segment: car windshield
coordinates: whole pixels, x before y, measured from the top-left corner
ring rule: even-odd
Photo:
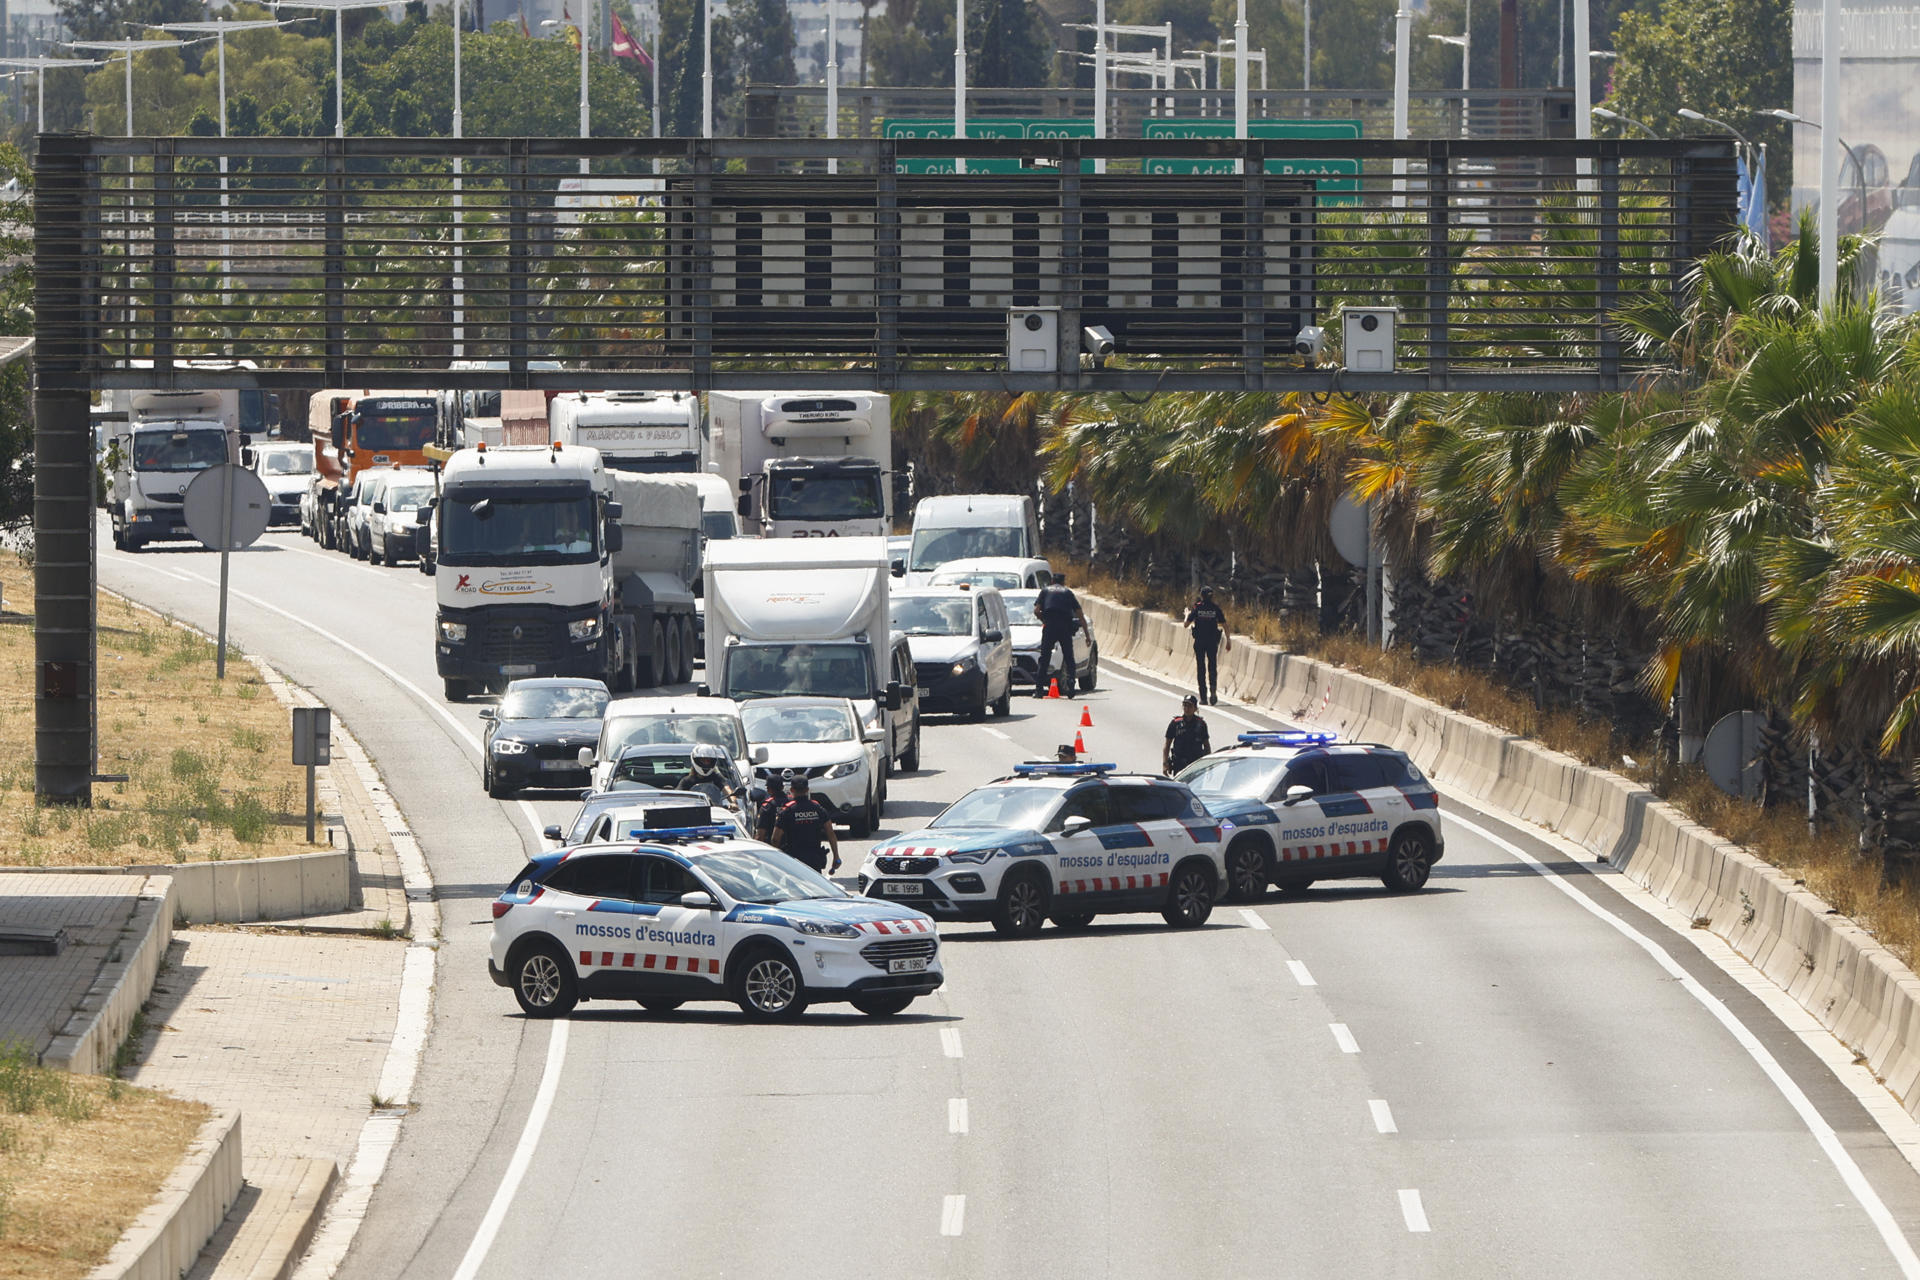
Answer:
[[[741,710],[750,743],[825,743],[850,741],[856,737],[854,721],[845,706],[786,706],[748,703]]]
[[[726,650],[726,695],[737,700],[769,696],[802,695],[864,699],[874,696],[865,647],[852,643],[801,644],[742,645]]]
[[[933,828],[987,826],[1041,830],[1065,792],[1048,787],[1002,785],[979,788],[958,800],[929,824]]]
[[[532,564],[584,563],[598,558],[598,533],[591,496],[554,496],[498,494],[473,501],[444,501],[438,558],[447,565]]]
[[[1289,762],[1289,757],[1263,755],[1211,756],[1190,765],[1178,775],[1178,780],[1197,793],[1204,795],[1264,800],[1269,798],[1275,785]]]
[[[416,510],[431,498],[433,491],[430,485],[412,485],[408,486],[390,486],[382,499],[390,512],[400,512]]]
[[[684,778],[691,770],[691,748],[685,751],[638,755],[620,759],[609,782],[609,786],[620,783],[666,788]]]
[[[785,854],[741,847],[701,856],[696,866],[730,896],[741,902],[763,905],[810,899],[840,899],[853,896],[820,874]]]
[[[259,470],[264,475],[298,475],[309,474],[313,471],[311,455],[303,451],[269,452],[261,455]]]
[[[935,636],[970,635],[972,630],[973,600],[966,597],[899,597],[890,602],[891,627],[910,636]]]
[[[811,472],[799,473],[775,470],[770,477],[770,515],[776,520],[827,520],[880,518],[885,512],[879,471],[819,473]]]
[[[1019,586],[1019,574],[1006,571],[965,571],[951,574],[943,573],[936,574],[931,581],[931,585],[954,585],[963,583],[975,586],[1002,588],[1011,588]]]
[[[745,758],[746,752],[739,721],[728,716],[692,713],[650,713],[615,717],[608,721],[603,730],[600,755],[604,758],[617,758],[622,749],[636,745],[691,745],[706,743],[720,747],[730,759]]]
[[[1036,612],[1037,594],[1031,593],[1002,595],[1009,621],[1013,625],[1034,625],[1038,622]]]
[[[156,431],[137,433],[133,453],[134,469],[141,471],[201,471],[220,465],[226,461],[226,437],[224,432],[207,430],[177,432]]]
[[[936,569],[952,560],[1024,555],[1023,529],[1014,527],[992,528],[928,528],[914,532],[910,569],[917,572]]]
[[[362,413],[354,442],[355,449],[376,452],[418,451],[434,440],[435,418],[430,407],[405,410],[369,410]]]
[[[509,690],[501,704],[499,714],[502,719],[599,719],[610,699],[606,689],[589,686],[548,686]]]

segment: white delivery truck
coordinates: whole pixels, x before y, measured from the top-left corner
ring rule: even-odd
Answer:
[[[979,494],[929,496],[915,504],[911,547],[906,567],[908,583],[925,586],[934,572],[949,561],[989,557],[1029,559],[1041,558],[1036,501],[1029,495]]]
[[[104,461],[107,482],[107,502],[114,546],[135,551],[148,542],[192,539],[184,518],[184,491],[199,472],[227,462],[239,462],[243,438],[238,430],[237,393],[232,391],[150,391],[116,392],[113,402],[125,418],[110,421]]]
[[[515,677],[572,675],[603,679],[616,691],[688,680],[695,648],[693,585],[700,569],[700,499],[689,477],[634,476],[608,470],[596,450],[550,446],[462,449],[447,459],[430,519],[434,522],[437,664],[448,699],[459,700],[477,688],[499,689]]]
[[[702,690],[739,701],[771,696],[814,695],[852,699],[870,742],[893,742],[890,716],[901,709],[902,689],[890,679],[890,568],[883,536],[838,538],[834,540],[740,539],[708,543],[705,563],[706,669]]]
[[[696,473],[700,466],[700,436],[697,420],[698,400],[693,394],[681,392],[626,391],[606,393],[569,393],[555,397],[547,408],[553,439],[563,444],[598,448],[608,469],[639,473]]]
[[[892,511],[890,402],[880,393],[778,393],[708,392],[703,468],[739,485],[745,532],[770,537],[801,537],[883,535],[890,532]]]

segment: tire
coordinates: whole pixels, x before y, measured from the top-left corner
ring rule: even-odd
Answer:
[[[464,702],[470,695],[471,690],[469,681],[449,677],[443,679],[443,693],[448,702]]]
[[[514,794],[514,788],[501,785],[493,767],[490,762],[483,766],[483,784],[489,796],[495,799],[508,799]]]
[[[874,827],[874,805],[870,797],[868,803],[850,813],[848,819],[849,834],[853,838],[862,839],[871,837]]]
[[[665,673],[665,683],[681,683],[685,678],[682,669],[683,655],[681,644],[680,628],[675,621],[669,621],[662,631],[662,651],[664,655],[663,669]]]
[[[915,997],[911,995],[888,994],[851,997],[851,1002],[856,1010],[870,1017],[881,1018],[894,1016],[904,1011],[912,1002]]]
[[[1206,923],[1213,908],[1216,890],[1215,877],[1212,866],[1197,860],[1190,860],[1179,865],[1172,876],[1166,905],[1162,912],[1163,919],[1175,928],[1198,928]]]
[[[888,800],[888,778],[891,770],[883,765],[883,768],[874,805],[873,814],[876,824],[884,819]]]
[[[992,915],[992,924],[996,931],[1005,936],[1024,938],[1034,937],[1040,933],[1050,912],[1051,896],[1049,885],[1037,872],[1026,870],[1012,872],[1003,885]]]
[[[665,650],[664,627],[657,620],[652,627],[650,637],[650,647],[643,648],[636,659],[634,682],[636,688],[651,688],[667,683],[671,674],[665,667]]]
[[[112,546],[116,549],[125,550],[126,546],[124,532],[117,521],[110,521]]]
[[[1007,685],[1000,698],[992,704],[993,715],[1004,718],[1011,714],[1012,684],[1010,676]]]
[[[691,682],[696,661],[701,658],[700,642],[693,618],[689,615],[683,615],[680,620],[683,659],[681,677],[682,682]]]
[[[757,1020],[778,1020],[798,1017],[806,1006],[804,983],[798,966],[785,951],[774,947],[766,947],[749,954],[736,965],[729,984],[732,997],[747,1016]]]
[[[574,1008],[578,1001],[577,982],[567,958],[551,941],[541,941],[529,946],[510,961],[509,970],[515,998],[527,1017],[542,1019],[564,1016]]]
[[[1258,837],[1244,836],[1230,843],[1225,855],[1229,900],[1240,902],[1255,900],[1263,894],[1269,881],[1268,853]]]
[[[1389,845],[1386,867],[1382,874],[1383,884],[1393,892],[1415,892],[1423,888],[1429,879],[1434,856],[1432,838],[1423,826],[1409,826],[1396,833]]]
[[[1087,928],[1095,918],[1095,913],[1088,911],[1055,911],[1049,918],[1058,929],[1075,931]]]
[[[648,1012],[657,1013],[668,1013],[676,1010],[686,1002],[682,999],[657,997],[640,999],[636,1002]]]
[[[382,565],[385,561],[385,557],[383,552],[374,542],[370,534],[368,538],[367,559],[373,565]]]
[[[921,743],[920,728],[916,717],[908,749],[900,757],[899,766],[902,770],[910,772],[918,771],[920,767]]]
[[[1089,692],[1095,690],[1097,686],[1098,664],[1097,650],[1090,655],[1085,674],[1078,679],[1081,692]]]

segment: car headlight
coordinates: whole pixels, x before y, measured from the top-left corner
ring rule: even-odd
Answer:
[[[467,624],[458,622],[440,621],[439,626],[441,639],[449,643],[464,643],[466,639],[468,630]]]
[[[950,851],[944,855],[949,862],[960,864],[979,864],[987,861],[998,853],[998,849],[988,849],[975,851]]]
[[[578,642],[587,642],[599,637],[601,626],[601,620],[597,616],[568,622],[568,633],[571,640]]]
[[[849,924],[801,919],[793,921],[795,930],[805,934],[845,938],[857,938],[861,936],[858,929]]]
[[[858,772],[861,762],[857,760],[851,760],[834,765],[825,771],[823,777],[827,779],[835,779],[851,776]]]
[[[528,749],[527,744],[519,740],[511,739],[497,739],[490,745],[493,752],[498,755],[517,755],[525,753]]]
[[[961,676],[974,669],[975,663],[972,658],[968,657],[954,663],[951,669],[951,674],[956,677]]]

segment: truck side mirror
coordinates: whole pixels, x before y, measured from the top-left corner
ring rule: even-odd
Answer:
[[[604,542],[609,553],[619,553],[623,547],[623,530],[621,525],[615,521],[610,519],[606,522],[604,530]]]
[[[700,697],[708,697],[712,696],[712,690],[710,685],[706,683],[699,683],[696,688],[696,694]]]
[[[432,517],[432,506],[424,505],[415,510],[415,523],[420,526],[429,525]]]
[[[891,575],[896,578],[903,578],[906,574],[906,563],[904,559],[895,559],[891,561],[890,568]]]
[[[902,703],[902,688],[899,682],[890,682],[884,691],[882,699],[887,710],[892,711],[900,710]]]
[[[624,512],[623,503],[608,500],[603,507],[603,512],[606,519],[610,521],[617,522],[622,519]]]
[[[751,499],[749,494],[743,494],[738,500],[736,506],[737,515],[742,518],[748,518],[751,514]]]
[[[372,513],[384,515],[388,513],[387,508],[384,502],[377,501],[372,504]]]

